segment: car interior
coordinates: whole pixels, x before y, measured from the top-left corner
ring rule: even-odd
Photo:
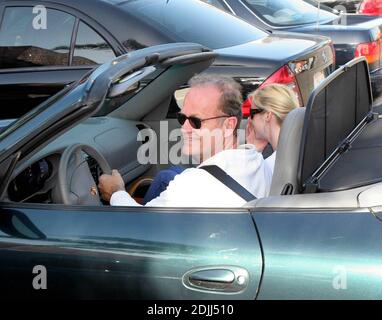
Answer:
[[[106,99],[98,113],[77,125],[19,163],[14,171],[6,192],[5,201],[29,203],[80,205],[106,205],[90,196],[88,186],[97,185],[99,175],[103,172],[110,172],[110,168],[118,169],[126,184],[127,191],[138,201],[142,199],[156,173],[172,164],[160,162],[163,153],[167,153],[177,141],[169,141],[168,135],[163,135],[163,122],[169,131],[180,127],[174,115],[181,107],[186,89],[185,84],[193,75],[206,69],[211,62],[210,58],[191,63],[173,59],[170,69],[162,65],[147,72],[134,86],[134,90],[119,94],[116,86],[114,98]],[[367,62],[364,58],[359,58],[338,69],[314,90],[306,107],[302,107],[290,113],[282,126],[270,196],[247,203],[244,207],[254,210],[258,208],[314,208],[367,207],[382,204],[380,200],[382,164],[376,159],[382,151],[379,116],[371,109],[372,101]],[[149,140],[154,142],[160,152],[156,163],[144,164],[138,162],[137,153]],[[148,136],[142,137],[142,130],[151,128],[158,138]],[[352,85],[355,94],[337,95],[336,92],[347,92]],[[365,150],[371,156],[365,160]]]

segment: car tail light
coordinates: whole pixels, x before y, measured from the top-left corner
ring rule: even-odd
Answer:
[[[259,89],[265,86],[270,84],[277,83],[286,85],[292,89],[296,94],[299,100],[301,106],[302,104],[302,99],[300,89],[297,82],[295,75],[293,73],[287,65],[285,65],[277,71],[272,75],[265,81],[263,83],[260,87]]]
[[[380,0],[364,0],[360,5],[358,12],[362,14],[373,15],[377,16],[378,15],[382,15],[382,1]]]
[[[242,105],[242,114],[243,118],[248,118],[250,115],[250,110],[252,102],[252,101],[251,97],[248,97],[244,102]]]
[[[273,74],[263,82],[257,90],[259,90],[267,85],[276,83],[281,84],[287,85],[289,87],[295,92],[301,107],[302,105],[302,98],[300,90],[295,76],[287,65],[285,65],[279,69]],[[244,119],[250,116],[251,98],[246,99],[242,105],[242,112]]]
[[[363,43],[358,45],[355,52],[355,57],[357,57],[364,56],[367,60],[369,64],[372,64],[380,61],[382,57],[381,56],[382,52],[381,51],[382,41],[380,38],[379,40],[368,43]]]

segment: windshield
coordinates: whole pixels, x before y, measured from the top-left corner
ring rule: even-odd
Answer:
[[[310,24],[320,22],[320,23],[333,20],[337,18],[337,16],[325,10],[320,10],[319,13],[317,7],[302,0],[243,0],[252,11],[268,24],[279,26],[288,26],[306,24]]]
[[[148,0],[144,1],[132,1],[126,2],[123,6],[131,14],[163,33],[171,37],[174,41],[199,43],[212,49],[216,49],[238,45],[266,37],[268,34],[247,23],[242,20],[200,1],[194,0]]]

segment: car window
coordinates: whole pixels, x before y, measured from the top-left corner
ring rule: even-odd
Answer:
[[[34,11],[33,7],[9,7],[5,9],[0,29],[0,68],[13,68],[43,66],[57,66],[68,65],[69,61],[70,44],[75,20],[75,17],[66,13],[52,9],[45,9],[46,13],[39,11]]]
[[[120,5],[131,14],[140,20],[173,39],[174,41],[199,43],[212,49],[216,49],[233,46],[264,38],[269,34],[249,24],[244,21],[222,11],[208,5],[201,1],[193,1],[175,0],[167,1],[149,0],[147,1],[132,1],[124,2]]]
[[[294,25],[315,23],[318,21],[322,22],[337,19],[336,15],[324,10],[320,10],[318,15],[318,8],[301,0],[243,0],[255,13],[257,15],[271,25],[282,26],[289,26]]]
[[[80,22],[77,34],[72,65],[88,65],[101,64],[109,61],[115,58],[115,54],[109,45],[102,37],[86,24],[82,22]]]

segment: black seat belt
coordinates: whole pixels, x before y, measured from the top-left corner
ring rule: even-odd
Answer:
[[[230,176],[223,170],[219,167],[215,165],[208,165],[210,166],[205,166],[199,167],[199,169],[203,169],[209,173],[217,179],[242,198],[247,202],[252,201],[257,199],[256,197]]]

